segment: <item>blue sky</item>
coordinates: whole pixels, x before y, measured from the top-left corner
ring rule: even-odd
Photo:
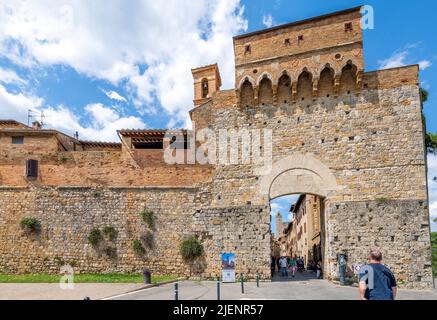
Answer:
[[[373,1],[255,0],[209,0],[185,1],[174,0],[160,1],[151,0],[135,1],[112,0],[110,5],[105,0],[67,0],[63,1],[49,0],[30,1],[0,0],[0,118],[12,118],[26,122],[29,108],[36,114],[44,112],[46,125],[71,134],[78,130],[81,139],[96,140],[117,140],[116,130],[122,128],[157,128],[190,126],[187,110],[192,108],[193,89],[190,68],[218,62],[222,76],[224,89],[233,87],[234,75],[232,36],[280,24],[307,18],[365,4],[373,6],[375,15],[375,29],[364,31],[365,62],[367,71],[388,67],[419,63],[421,67],[420,78],[423,87],[429,90],[430,98],[425,107],[428,130],[437,132],[437,72],[437,43],[435,39],[437,2],[430,0],[414,1]],[[432,215],[437,217],[437,186],[430,180]],[[437,161],[430,157],[430,175],[437,175]]]

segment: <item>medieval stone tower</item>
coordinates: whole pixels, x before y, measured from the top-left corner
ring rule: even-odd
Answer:
[[[247,135],[254,138],[260,132],[258,143],[252,144],[250,154],[262,153],[272,160],[267,170],[259,170],[260,163],[249,161],[226,161],[222,163],[165,163],[164,148],[169,142],[166,130],[119,129],[120,143],[81,141],[54,130],[28,127],[11,120],[0,120],[0,272],[58,272],[57,257],[74,266],[76,272],[137,272],[147,266],[155,273],[189,273],[189,268],[179,255],[179,245],[184,238],[194,234],[203,244],[205,253],[196,269],[206,277],[215,277],[221,273],[220,256],[224,251],[236,253],[236,271],[253,278],[257,271],[265,278],[270,278],[270,200],[281,196],[295,194],[311,194],[322,198],[324,276],[328,279],[338,278],[337,252],[347,252],[349,266],[365,263],[369,250],[377,246],[383,251],[385,263],[390,266],[405,287],[423,289],[433,287],[425,151],[417,65],[371,72],[365,70],[364,63],[360,8],[352,9],[234,37],[235,65],[235,88],[222,91],[219,69],[217,64],[192,69],[194,81],[194,106],[190,113],[195,132],[184,130],[170,133],[185,142],[178,145],[187,156],[197,144],[187,142],[205,128],[213,132],[227,131],[230,145],[239,145]],[[118,238],[101,244],[112,247],[116,254],[110,256],[88,243],[87,238],[91,230],[109,225],[117,229]],[[30,236],[21,229],[20,222],[23,217],[36,217],[41,223],[41,233]],[[147,247],[146,254],[140,255],[133,250],[132,242],[152,233],[154,246]],[[155,228],[150,228],[142,219],[140,213],[146,210],[154,212]],[[237,153],[238,160],[244,149]]]
[[[197,130],[206,126],[215,130],[225,129],[241,131],[271,129],[273,167],[268,174],[257,174],[252,165],[216,166],[211,187],[212,196],[211,207],[221,210],[246,204],[246,226],[239,230],[246,236],[248,231],[263,234],[267,228],[269,210],[263,208],[271,199],[290,194],[312,194],[323,198],[324,243],[323,250],[325,274],[329,278],[337,277],[336,253],[346,251],[352,264],[364,263],[368,252],[373,247],[380,247],[385,253],[385,262],[397,271],[399,278],[413,287],[427,288],[433,285],[432,275],[426,169],[426,157],[417,65],[378,71],[365,72],[360,7],[348,10],[234,37],[235,67],[235,89],[215,91],[210,99],[196,105],[191,114]],[[245,263],[247,269],[258,269],[262,263],[251,263],[259,258],[253,255],[255,251],[268,247],[268,240],[263,236],[254,247],[242,242],[240,255],[253,254]],[[209,74],[214,79],[216,66],[211,66]]]
[[[275,233],[275,237],[278,239],[283,233],[284,226],[282,216],[280,212],[277,212],[275,215],[275,224],[276,228]]]

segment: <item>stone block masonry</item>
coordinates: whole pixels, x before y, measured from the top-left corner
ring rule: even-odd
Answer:
[[[181,258],[179,251],[180,242],[185,238],[195,234],[202,241],[205,251],[205,258],[195,264],[194,273],[213,278],[221,274],[220,256],[222,252],[235,252],[237,256],[237,271],[254,278],[257,271],[267,279],[269,275],[269,264],[266,253],[270,251],[269,242],[269,231],[268,208],[247,206],[210,209],[201,209],[201,201],[205,201],[196,188],[110,188],[98,189],[71,187],[30,189],[24,188],[1,188],[0,197],[0,273],[58,273],[62,264],[72,265],[76,273],[123,273],[140,272],[147,267],[155,274],[189,275],[191,269]],[[88,237],[92,229],[97,228],[101,230],[108,225],[114,227],[118,234],[115,241],[103,240],[105,245],[115,248],[115,256],[108,256],[105,252],[105,246],[95,247],[88,243]],[[136,254],[133,249],[132,242],[142,237],[147,232],[152,232],[154,236],[154,244],[152,248],[147,248],[144,256]],[[41,223],[41,231],[36,234],[26,233],[20,226],[20,220],[25,217],[36,217]],[[155,230],[150,230],[139,214],[144,210],[151,210],[155,217]]]
[[[150,268],[154,274],[184,274],[188,272],[186,264],[182,261],[179,252],[179,245],[185,234],[189,236],[193,220],[194,205],[198,200],[196,190],[188,188],[181,189],[175,188],[108,188],[100,189],[63,187],[65,188],[2,188],[0,194],[0,273],[59,273],[60,261],[73,266],[76,272],[83,273],[140,272],[146,267]],[[112,259],[88,243],[88,237],[93,227],[102,229],[106,226],[112,226],[119,232],[115,241],[105,241],[116,249],[116,254]],[[148,230],[154,234],[154,244],[152,249],[146,248],[145,256],[139,256],[133,251],[132,240],[140,239]],[[20,226],[21,218],[30,216],[39,219],[41,223],[41,232],[35,235],[25,233]],[[156,221],[156,230],[150,230],[139,215],[142,210],[153,210]]]
[[[420,200],[401,200],[395,201],[382,198],[376,201],[365,201],[333,203],[327,208],[326,215],[328,234],[327,244],[329,257],[325,262],[331,279],[338,278],[336,252],[345,251],[348,255],[348,270],[351,280],[356,282],[357,278],[352,269],[353,264],[365,265],[368,252],[368,248],[380,248],[383,253],[383,262],[394,272],[401,287],[419,289],[425,289],[432,288],[433,284],[431,257],[432,252],[429,246],[430,241],[428,207],[426,201]]]

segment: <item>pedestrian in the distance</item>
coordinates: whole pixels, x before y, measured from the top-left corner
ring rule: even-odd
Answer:
[[[276,258],[272,256],[271,257],[270,263],[271,267],[271,277],[273,278],[275,271],[276,262]]]
[[[281,269],[281,276],[283,276],[288,277],[287,268],[287,261],[286,257],[282,257],[280,261]]]
[[[397,285],[395,277],[390,269],[385,266],[381,263],[382,259],[382,253],[377,249],[371,251],[368,257],[368,264],[360,268],[360,278],[359,286],[360,298],[363,300],[395,300],[397,292]]]
[[[322,262],[320,261],[318,261],[316,267],[316,271],[317,279],[320,279],[321,278],[322,266]]]
[[[296,267],[296,259],[295,257],[291,257],[289,264],[290,266],[290,270],[293,278],[295,277]]]

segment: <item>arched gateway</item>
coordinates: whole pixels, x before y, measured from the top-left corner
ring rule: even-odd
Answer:
[[[287,157],[273,163],[271,171],[262,178],[260,186],[260,191],[263,196],[267,195],[269,201],[283,196],[292,195],[300,195],[298,202],[300,207],[304,208],[303,210],[308,212],[301,214],[301,210],[293,210],[295,216],[292,223],[289,223],[286,234],[282,235],[282,231],[276,234],[286,238],[281,241],[286,248],[282,248],[275,237],[272,237],[271,246],[272,256],[284,255],[289,256],[302,256],[307,264],[311,260],[307,257],[310,256],[312,261],[321,263],[325,277],[330,278],[336,276],[329,273],[329,267],[328,260],[322,258],[328,256],[328,247],[326,241],[329,236],[326,221],[325,209],[329,204],[329,197],[334,195],[340,188],[337,183],[335,177],[329,168],[312,155],[298,153]],[[303,231],[309,235],[305,237],[305,244],[301,238],[302,226],[304,226]],[[307,197],[316,201],[309,207]],[[277,221],[276,228],[283,228],[279,226]],[[298,246],[302,246],[302,250],[298,250]],[[318,203],[317,207],[314,203]],[[304,221],[300,221],[303,217]],[[303,198],[304,203],[301,202]]]

